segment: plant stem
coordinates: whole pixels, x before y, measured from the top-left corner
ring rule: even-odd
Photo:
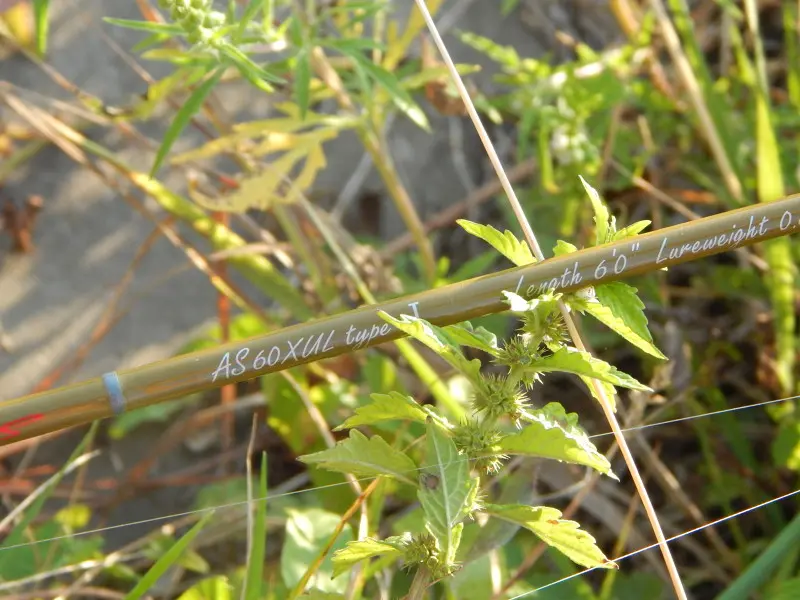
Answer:
[[[432,246],[417,212],[410,197],[402,183],[391,160],[389,153],[374,132],[361,128],[359,132],[359,138],[372,159],[409,231],[419,249],[424,267],[426,278],[430,284],[434,281],[436,273],[436,263]],[[332,66],[321,48],[316,46],[311,53],[312,66],[317,75],[333,92],[341,107],[351,112],[356,112],[353,101],[345,89],[338,74]]]
[[[424,566],[420,566],[416,573],[408,594],[405,600],[424,600],[427,595],[427,590],[431,580],[431,574],[428,568]]]

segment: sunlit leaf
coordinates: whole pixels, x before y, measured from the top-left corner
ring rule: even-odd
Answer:
[[[312,185],[317,175],[326,165],[322,143],[336,136],[337,132],[332,129],[320,129],[313,132],[297,137],[295,145],[268,165],[258,174],[241,181],[237,189],[228,194],[213,198],[197,193],[192,198],[199,204],[210,210],[241,213],[253,209],[268,210],[276,204],[290,204],[296,202]],[[289,176],[290,172],[303,160],[305,161],[302,170],[293,181]]]
[[[614,562],[608,559],[597,546],[596,541],[590,534],[582,530],[577,522],[561,519],[562,514],[558,509],[547,507],[536,507],[520,505],[499,505],[487,504],[484,511],[494,517],[500,518],[520,525],[531,531],[545,543],[561,552],[577,564],[587,568],[619,568]]]
[[[49,19],[48,14],[49,10],[50,0],[33,0],[33,6],[36,37],[36,48],[40,56],[44,56],[47,48],[47,42],[49,27]]]
[[[379,435],[368,438],[357,429],[352,429],[349,434],[349,438],[339,442],[332,448],[299,457],[300,461],[307,464],[315,464],[324,469],[345,473],[350,473],[359,477],[366,477],[387,476],[414,485],[413,475],[417,467],[413,460],[401,451],[392,447]]]
[[[403,554],[403,542],[408,538],[404,536],[395,536],[380,540],[370,538],[349,542],[345,548],[338,551],[334,554],[332,561],[334,566],[333,573],[334,578],[349,570],[354,565],[364,560],[380,556],[395,556],[399,559]]]
[[[577,424],[577,415],[573,413],[568,414],[559,403],[549,403],[544,408],[527,412],[525,416],[526,424],[521,431],[504,437],[499,443],[499,451],[506,454],[555,459],[564,462],[588,466],[615,479],[608,460],[596,448],[591,442],[586,432]]]
[[[534,263],[535,259],[532,254],[530,249],[524,240],[518,240],[514,234],[507,230],[503,233],[496,229],[490,225],[484,225],[476,223],[464,219],[460,219],[456,222],[469,233],[485,241],[516,265],[521,266]]]
[[[611,216],[605,204],[595,189],[579,175],[580,180],[590,199],[595,216],[594,217],[596,236],[595,245],[602,245],[609,241],[613,236],[616,231],[615,218]]]
[[[372,402],[355,410],[355,414],[333,430],[337,431],[364,425],[369,425],[388,420],[407,420],[425,423],[428,413],[411,397],[395,392],[387,394],[371,393]]]
[[[489,331],[483,327],[474,328],[469,322],[465,322],[446,327],[445,331],[448,337],[454,342],[463,346],[467,346],[481,350],[496,357],[500,351],[498,344],[496,335]]]
[[[633,237],[639,234],[651,224],[651,221],[647,220],[642,220],[621,229],[614,234],[611,241],[617,241]]]
[[[558,240],[556,246],[553,248],[554,256],[560,256],[572,253],[578,250],[576,246],[568,242],[562,240]]]
[[[399,320],[382,311],[378,311],[379,316],[405,333],[419,341],[434,351],[469,378],[473,379],[478,376],[481,364],[477,359],[469,360],[464,356],[460,348],[454,341],[450,339],[445,330],[430,323],[423,319],[403,314]]]
[[[281,572],[284,583],[291,588],[298,584],[308,568],[316,559],[322,549],[326,547],[337,528],[341,519],[340,515],[316,508],[302,510],[288,509],[285,539],[281,554]],[[347,545],[353,538],[352,528],[345,526],[333,545],[330,552],[323,561],[309,583],[309,587],[316,587],[320,592],[335,593],[344,593],[348,583],[347,579],[332,579],[333,571],[332,555]]]
[[[228,580],[225,576],[215,576],[200,581],[184,592],[179,596],[177,600],[233,600],[232,587]]]
[[[638,296],[636,288],[622,282],[612,282],[594,286],[595,298],[590,300],[576,296],[572,296],[569,301],[570,306],[582,312],[588,313],[614,331],[633,345],[650,355],[660,359],[666,359],[665,355],[653,344],[653,340],[647,326],[648,322],[644,312],[644,304]]]
[[[613,366],[599,359],[594,358],[588,353],[569,347],[564,347],[551,355],[537,359],[523,369],[527,372],[534,373],[542,373],[558,371],[587,376],[618,386],[636,390],[651,391],[649,387],[643,385],[630,376],[618,370]]]

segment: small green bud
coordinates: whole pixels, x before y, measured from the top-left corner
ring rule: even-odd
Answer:
[[[209,6],[210,3],[206,0],[190,0],[191,7],[197,9],[207,10]]]
[[[222,13],[217,11],[213,11],[206,14],[204,20],[203,25],[208,28],[215,29],[224,25],[226,21],[226,16]]]

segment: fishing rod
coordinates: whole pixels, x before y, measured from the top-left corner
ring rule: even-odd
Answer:
[[[741,208],[630,238],[464,281],[414,295],[362,307],[344,313],[285,328],[278,331],[122,371],[114,371],[80,383],[0,402],[0,446],[195,393],[242,381],[391,341],[406,335],[380,318],[379,310],[396,317],[404,314],[423,318],[440,327],[509,309],[501,292],[510,291],[529,299],[547,291],[568,292],[645,273],[798,232],[800,228],[800,194],[772,202]]]

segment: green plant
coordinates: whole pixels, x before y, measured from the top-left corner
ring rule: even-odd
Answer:
[[[418,317],[404,315],[398,319],[382,312],[383,319],[442,356],[467,384],[469,409],[467,416],[454,424],[438,408],[420,404],[411,397],[397,392],[372,394],[372,402],[360,408],[336,429],[350,429],[349,437],[332,448],[300,457],[301,462],[360,477],[384,477],[415,490],[424,515],[424,529],[378,539],[373,537],[353,541],[333,555],[334,577],[349,571],[354,564],[378,557],[381,564],[398,559],[416,574],[408,598],[418,599],[432,582],[454,575],[462,561],[478,558],[461,542],[466,529],[481,514],[527,529],[578,564],[588,568],[615,568],[580,525],[561,518],[561,512],[553,507],[491,502],[488,481],[500,471],[510,455],[543,458],[582,465],[614,478],[609,461],[593,446],[574,413],[569,413],[556,401],[539,408],[531,407],[526,394],[546,373],[559,372],[601,381],[604,385],[640,390],[649,388],[607,363],[568,345],[564,324],[557,303],[560,298],[572,309],[593,315],[641,349],[663,359],[652,342],[635,288],[614,282],[567,295],[545,291],[528,299],[511,292],[504,292],[511,311],[522,316],[519,332],[502,345],[491,332],[466,323],[440,328]],[[528,246],[510,233],[465,221],[461,225],[519,265],[534,261]],[[406,451],[391,445],[380,435],[368,437],[355,428],[371,427],[390,420],[423,426],[424,451],[413,442]],[[601,244],[612,239],[634,235],[646,227],[646,221],[617,231],[616,223],[595,191],[585,183],[595,212],[596,242]],[[489,357],[488,364],[466,357],[461,347],[477,350]],[[577,250],[562,240],[555,249],[556,254]]]

